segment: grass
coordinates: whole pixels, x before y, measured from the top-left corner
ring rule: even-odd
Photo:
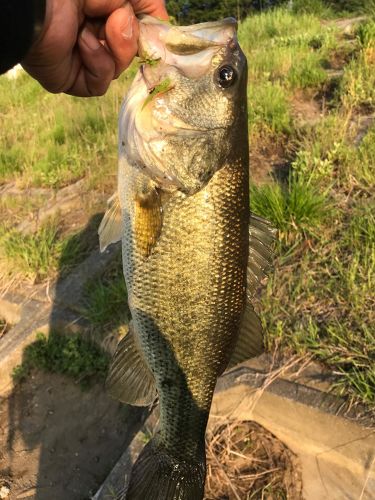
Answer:
[[[59,272],[60,277],[69,271],[87,255],[92,247],[89,239],[83,239],[79,233],[72,233],[65,235],[61,235],[60,225],[57,219],[51,219],[41,226],[37,232],[33,234],[23,234],[15,230],[7,231],[2,235],[1,242],[1,255],[6,267],[12,273],[14,270],[33,282],[40,282],[47,278],[55,275]]]
[[[282,158],[287,174],[280,181],[268,176],[265,183],[251,186],[251,206],[254,211],[270,219],[280,231],[275,274],[270,279],[261,303],[262,319],[267,331],[266,343],[269,351],[279,345],[286,355],[310,353],[337,375],[336,392],[371,405],[375,403],[374,387],[375,345],[373,325],[375,321],[374,284],[375,125],[366,130],[361,141],[357,141],[361,115],[375,112],[375,24],[371,18],[357,27],[350,41],[332,22],[332,11],[322,11],[322,2],[294,2],[295,12],[284,9],[275,9],[249,17],[240,24],[239,37],[249,62],[249,131],[253,151],[265,149],[262,159],[267,158],[268,144],[276,144],[284,148]],[[57,189],[84,176],[91,190],[104,191],[111,189],[116,180],[117,120],[120,101],[131,78],[125,75],[113,84],[104,98],[86,100],[47,94],[25,74],[17,81],[0,80],[0,112],[9,125],[3,129],[0,139],[0,183],[14,181],[20,186],[42,186]],[[85,248],[73,242],[70,248],[55,224],[30,237],[21,236],[4,226],[2,230],[2,248],[12,266],[41,280],[62,266],[70,270]],[[119,262],[103,276],[87,285],[85,315],[96,329],[103,332],[124,322],[127,316],[126,292]],[[314,122],[297,120],[294,105],[302,100],[306,107],[312,101],[322,112]],[[343,73],[333,85],[325,69],[339,69],[343,65]],[[7,200],[7,210],[17,215],[27,208],[10,207]],[[319,16],[330,17],[330,22],[322,22]],[[272,157],[267,163],[278,164]]]
[[[373,69],[375,62],[375,20],[370,18],[367,22],[360,24],[356,31],[356,37],[360,50],[358,56],[351,61],[345,69],[344,75],[341,85],[341,100],[343,105],[347,110],[356,111],[363,109],[370,111],[375,110],[375,77]]]
[[[122,268],[121,258],[117,258],[111,265],[102,276],[90,282],[86,286],[86,309],[84,314],[89,321],[96,327],[108,329],[109,326],[115,326],[126,322],[129,315],[127,303],[127,293]]]
[[[7,126],[3,128],[0,138],[0,184],[15,180],[19,186],[26,187],[30,186],[59,188],[86,176],[97,186],[109,184],[106,176],[113,175],[113,167],[116,163],[117,127],[118,113],[122,98],[134,72],[135,65],[129,72],[112,84],[111,88],[104,98],[80,99],[62,95],[53,95],[46,92],[31,78],[26,74],[22,74],[17,80],[10,80],[5,77],[0,78],[0,113]]]
[[[242,46],[248,57],[249,65],[249,123],[251,136],[256,137],[260,128],[263,133],[273,136],[289,135],[293,132],[292,121],[289,102],[295,91],[323,87],[327,77],[324,67],[329,53],[337,47],[336,30],[331,26],[322,26],[318,17],[308,14],[296,15],[285,9],[276,9],[261,14],[249,17],[242,22],[239,29],[239,36]]]
[[[108,369],[109,357],[94,344],[84,339],[79,335],[61,335],[57,333],[52,333],[47,339],[42,333],[39,333],[36,341],[25,348],[22,363],[14,369],[13,376],[16,383],[22,382],[28,377],[32,369],[37,369],[49,373],[57,373],[65,375],[80,383],[82,387],[86,387],[94,381],[104,380]]]
[[[297,91],[306,93],[306,100],[312,95],[325,95],[326,76],[319,76],[336,52],[348,50],[340,47],[340,37],[334,28],[323,29],[318,18],[310,13],[295,17],[291,12],[275,11],[247,19],[241,27],[250,62],[250,133],[258,143],[270,136],[277,140],[281,136],[288,137],[290,164],[287,179],[251,186],[251,209],[272,221],[279,230],[276,270],[269,282],[260,307],[267,335],[266,341],[269,351],[280,345],[285,353],[312,354],[338,375],[334,389],[342,395],[363,401],[371,406],[375,404],[375,334],[372,326],[375,321],[375,302],[373,298],[375,262],[374,216],[375,210],[375,148],[375,126],[369,127],[359,145],[356,141],[360,115],[374,112],[375,38],[374,22],[370,20],[355,30],[348,64],[344,68],[344,74],[318,123],[297,126],[291,106]]]
[[[364,157],[372,157],[374,127],[358,149],[344,141],[332,144],[331,150],[316,142],[325,129],[322,123],[314,136],[315,152],[301,149],[298,153],[287,184],[282,186],[276,183],[253,188],[251,202],[253,210],[270,219],[280,229],[279,256],[275,274],[270,280],[263,301],[262,317],[266,327],[268,348],[281,344],[286,352],[295,351],[299,353],[312,352],[316,358],[332,368],[338,376],[336,388],[340,394],[359,398],[370,405],[375,404],[375,334],[372,326],[375,320],[375,302],[373,296],[375,285],[375,194],[369,187],[375,183],[374,172],[369,170],[363,175]],[[328,128],[333,124],[328,120]]]
[[[253,211],[262,215],[275,225],[279,230],[279,237],[281,240],[290,241],[292,235],[306,238],[314,232],[322,223],[329,213],[330,208],[327,202],[327,197],[309,184],[303,176],[294,172],[290,175],[287,185],[276,184],[272,185],[268,184],[261,186],[252,186],[250,193],[251,199],[251,206]]]

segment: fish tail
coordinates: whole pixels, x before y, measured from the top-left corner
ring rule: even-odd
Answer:
[[[129,485],[126,495],[126,500],[199,500],[203,499],[205,476],[205,455],[194,463],[182,460],[177,460],[168,453],[163,447],[158,444],[154,437],[144,448],[133,467]]]

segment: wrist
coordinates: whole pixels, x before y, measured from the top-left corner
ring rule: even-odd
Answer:
[[[46,23],[47,5],[48,0],[33,0],[34,21],[33,42],[37,40],[40,36]]]

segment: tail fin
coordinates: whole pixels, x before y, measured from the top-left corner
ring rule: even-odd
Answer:
[[[203,500],[205,476],[205,461],[204,452],[201,461],[194,463],[190,463],[186,461],[178,461],[171,456],[160,446],[154,438],[144,448],[134,466],[131,474],[130,483],[126,495],[126,500]]]

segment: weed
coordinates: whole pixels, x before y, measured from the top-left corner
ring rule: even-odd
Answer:
[[[110,323],[113,327],[117,324],[121,324],[126,322],[128,318],[127,293],[122,270],[122,264],[118,258],[103,276],[89,283],[86,287],[86,308],[84,313],[86,317],[93,325],[107,328]]]
[[[352,60],[345,69],[344,75],[342,80],[341,89],[341,98],[344,106],[349,109],[364,107],[375,109],[375,21],[371,21],[357,28],[357,37],[361,50],[357,58]]]
[[[1,244],[3,256],[7,261],[10,269],[17,271],[33,281],[41,281],[59,271],[61,276],[73,267],[87,255],[90,249],[87,242],[82,240],[78,235],[73,235],[61,237],[57,220],[50,220],[43,224],[37,233],[33,234],[22,234],[15,230],[3,233]]]
[[[86,386],[93,380],[101,380],[105,378],[107,372],[109,361],[108,356],[95,345],[78,335],[63,335],[56,333],[51,333],[47,339],[43,334],[39,333],[36,341],[25,348],[23,356],[22,364],[17,366],[14,370],[13,375],[15,382],[21,382],[26,379],[32,369],[38,369],[46,372],[63,374]]]
[[[249,121],[250,127],[257,126],[275,133],[290,133],[292,124],[287,95],[284,89],[280,85],[267,82],[264,84],[255,86],[250,85],[248,94],[249,104]]]
[[[371,20],[366,22],[359,25],[356,31],[356,35],[359,41],[361,47],[365,49],[371,48],[375,46],[375,20]],[[375,13],[375,6],[374,11]]]
[[[302,57],[295,59],[288,74],[288,81],[291,87],[303,89],[311,87],[319,88],[327,79],[327,75],[321,66],[321,59],[319,55],[314,52],[308,52],[302,55]]]
[[[21,147],[15,145],[11,145],[7,150],[0,151],[0,181],[5,182],[10,179],[11,179],[15,172],[22,172],[24,159],[24,153]]]
[[[8,126],[3,128],[0,140],[0,183],[16,180],[19,186],[41,186],[59,188],[83,177],[96,176],[93,180],[97,187],[108,183],[108,175],[116,164],[117,120],[120,103],[131,76],[135,72],[133,68],[112,85],[104,98],[77,99],[64,95],[53,95],[46,92],[30,77],[25,73],[15,80],[10,80],[4,77],[0,78],[0,111]]]
[[[323,18],[332,17],[333,13],[331,9],[327,5],[327,3],[322,0],[293,0],[293,6],[292,8],[294,13],[299,14],[312,14],[319,17]]]
[[[313,232],[323,221],[329,211],[329,206],[325,195],[318,192],[316,188],[305,182],[303,177],[294,173],[290,177],[287,185],[273,184],[268,184],[260,187],[254,186],[250,190],[251,210],[271,221],[279,230],[281,240],[290,241],[302,236],[305,237]]]
[[[239,36],[243,47],[248,54],[257,47],[272,39],[279,38],[287,38],[302,34],[306,34],[315,35],[321,33],[322,28],[318,17],[310,15],[295,15],[286,9],[277,9],[252,16],[247,17],[241,24],[239,28]]]

